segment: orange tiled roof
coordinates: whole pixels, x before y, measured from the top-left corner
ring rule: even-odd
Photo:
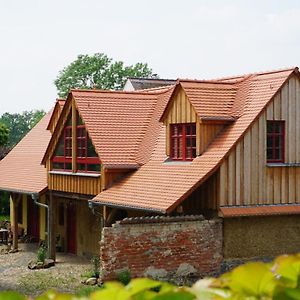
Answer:
[[[47,130],[51,130],[50,129],[54,120],[55,116],[59,115],[62,110],[63,107],[65,103],[65,99],[56,99],[56,102],[54,107],[52,111],[52,113],[50,119],[48,123]]]
[[[202,155],[196,158],[191,162],[165,162],[166,157],[165,152],[165,130],[162,124],[156,125],[160,128],[154,151],[149,161],[138,170],[110,188],[96,196],[93,200],[97,202],[111,206],[136,208],[146,210],[152,210],[163,213],[171,211],[180,203],[215,171],[231,149],[243,135],[248,128],[284,83],[296,69],[289,69],[276,72],[268,73],[263,73],[244,76],[242,80],[232,80],[231,84],[232,88],[228,90],[228,94],[225,98],[230,100],[232,110],[236,112],[239,117],[233,123],[229,125],[219,134]],[[163,106],[156,110],[157,115],[161,115],[164,110]]]
[[[236,97],[237,85],[233,84],[223,83],[219,82],[197,81],[184,81],[180,80],[179,82],[196,111],[199,118],[206,117],[210,117],[229,118],[234,116],[234,112],[232,110],[233,104]]]
[[[40,163],[51,136],[51,133],[46,129],[51,115],[51,111],[42,118],[42,119],[14,148],[0,163],[0,190],[5,190],[23,193],[39,193],[46,189],[47,187],[46,169]]]
[[[252,216],[268,215],[289,214],[300,214],[300,205],[294,204],[289,204],[287,205],[267,205],[253,206],[231,207],[220,207],[221,217],[231,217]]]
[[[161,104],[163,102],[161,98],[166,98],[170,90],[170,87],[166,88],[143,92],[119,92],[92,90],[72,90],[71,93],[76,102],[79,112],[86,125],[87,129],[102,163],[111,167],[116,166],[137,167],[149,159],[155,143],[156,135],[152,133],[160,126],[157,122],[153,122],[153,114]]]

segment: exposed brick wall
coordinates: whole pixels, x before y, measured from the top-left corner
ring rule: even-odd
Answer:
[[[206,220],[201,216],[188,216],[184,217],[173,217],[139,218],[126,219],[115,224],[111,227],[104,228],[102,233],[101,248],[100,252],[101,258],[102,280],[110,280],[116,278],[116,274],[121,270],[128,269],[133,277],[139,277],[148,276],[160,279],[167,279],[184,276],[201,276],[219,272],[220,266],[222,259],[222,221],[218,219],[210,220]]]

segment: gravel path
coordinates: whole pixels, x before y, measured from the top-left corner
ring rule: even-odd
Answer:
[[[20,244],[20,252],[9,254],[0,254],[0,290],[12,290],[21,292],[27,295],[35,296],[42,293],[44,290],[55,289],[64,292],[73,292],[82,288],[84,286],[79,282],[82,280],[81,276],[91,270],[91,265],[89,260],[72,255],[62,254],[57,254],[57,261],[55,267],[42,270],[29,270],[27,266],[30,260],[36,259],[37,246],[33,244]]]

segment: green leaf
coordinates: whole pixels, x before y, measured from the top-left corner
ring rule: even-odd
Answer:
[[[272,296],[272,295],[277,283],[278,283],[274,275],[266,264],[258,262],[259,263],[249,263],[238,267],[229,273],[224,276],[224,287],[228,287],[232,292],[249,297],[253,296],[255,297]]]
[[[26,299],[25,296],[23,296],[15,292],[0,292],[0,299],[3,300],[24,300]]]
[[[137,278],[139,279],[134,279],[126,286],[126,290],[131,294],[129,295],[134,295],[140,292],[145,290],[149,290],[158,287],[159,287],[163,284],[161,282],[146,278]]]
[[[224,289],[217,287],[215,287],[216,283],[216,280],[212,278],[205,278],[207,279],[202,279],[198,281],[194,284],[190,290],[193,294],[195,294],[197,299],[208,299],[206,300],[215,299],[231,299],[229,298],[233,295],[232,294],[229,290],[224,288]]]
[[[185,290],[176,290],[174,291],[170,291],[166,293],[160,293],[153,298],[151,299],[156,300],[192,300],[196,298],[196,296],[192,294],[192,293]]]
[[[109,283],[105,283],[104,287],[101,290],[91,293],[90,298],[90,300],[106,299],[113,300],[118,299],[119,292],[124,290],[124,285],[118,282],[107,282]],[[126,299],[128,298],[123,298]]]
[[[275,259],[274,263],[273,270],[276,274],[280,275],[280,281],[286,286],[293,288],[299,287],[300,271],[300,254],[295,254],[297,255],[287,255],[279,256],[279,257]]]

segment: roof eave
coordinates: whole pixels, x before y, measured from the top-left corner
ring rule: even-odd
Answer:
[[[113,203],[105,201],[93,200],[88,201],[94,204],[94,205],[103,206],[107,206],[113,208],[123,209],[127,209],[148,212],[163,214],[165,214],[167,210],[163,210],[154,208],[149,208],[138,206],[124,204],[118,203]]]
[[[0,190],[3,191],[11,193],[25,194],[26,195],[38,194],[40,195],[45,193],[48,189],[48,187],[46,187],[41,190],[35,191],[37,190],[31,191],[19,189],[10,188],[6,187],[0,187]]]

